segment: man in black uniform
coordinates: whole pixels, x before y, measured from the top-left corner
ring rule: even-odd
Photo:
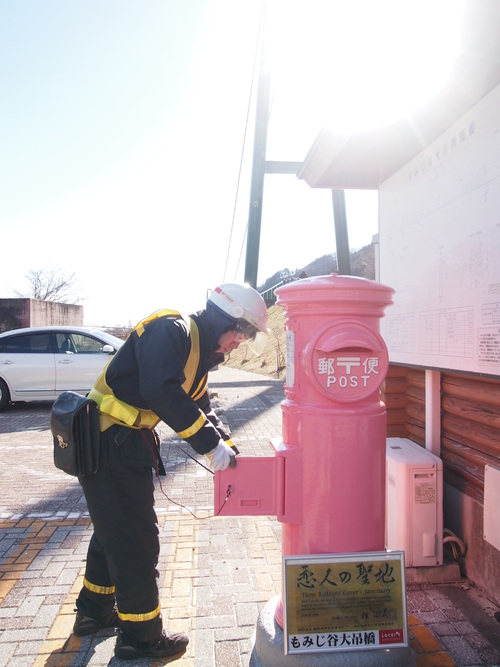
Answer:
[[[85,636],[106,627],[119,627],[115,655],[124,660],[142,657],[176,659],[184,653],[189,640],[185,634],[169,634],[163,629],[158,586],[159,537],[154,502],[153,468],[157,474],[164,474],[155,427],[159,421],[165,422],[197,452],[206,455],[214,470],[224,470],[234,458],[228,435],[211,407],[207,387],[207,372],[223,360],[225,354],[238,347],[241,342],[267,333],[267,309],[263,300],[252,287],[225,283],[211,292],[204,310],[185,318],[175,311],[159,311],[139,323],[99,377],[89,396],[99,405],[101,435],[99,468],[96,474],[80,477],[94,529],[88,550],[84,583],[76,603],[77,609],[74,634]]]

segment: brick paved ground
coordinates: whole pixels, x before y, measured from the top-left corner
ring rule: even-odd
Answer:
[[[94,636],[81,639],[72,635],[74,601],[81,585],[86,551],[91,528],[79,482],[54,468],[49,423],[50,406],[43,403],[10,406],[0,417],[0,667],[118,666],[122,663],[113,657],[114,631],[103,631]],[[260,609],[281,590],[281,524],[273,517],[213,517],[213,475],[186,455],[193,452],[163,425],[161,429],[162,454],[168,473],[156,493],[161,542],[160,573],[163,614],[169,629],[187,632],[191,638],[187,654],[174,664],[184,667],[248,667],[253,646],[253,634]],[[469,581],[456,586],[409,585],[408,606],[411,639],[419,667],[438,665],[499,665],[499,625],[492,619],[493,610],[474,590],[464,591]],[[229,423],[235,440],[244,456],[272,456],[269,439],[281,435],[282,381],[223,367],[211,374],[211,387],[217,394],[222,417]],[[141,667],[162,663],[142,659]]]

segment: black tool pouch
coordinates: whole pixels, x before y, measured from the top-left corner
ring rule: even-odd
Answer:
[[[73,476],[82,476],[94,474],[98,470],[100,436],[98,407],[95,402],[76,393],[68,391],[61,394],[53,404],[50,417],[50,425],[54,443],[54,463],[56,467]]]

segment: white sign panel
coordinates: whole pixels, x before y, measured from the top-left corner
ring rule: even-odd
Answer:
[[[380,281],[395,289],[394,304],[382,321],[382,333],[387,345],[391,362],[496,375],[500,374],[500,85],[474,107],[446,132],[380,187]]]

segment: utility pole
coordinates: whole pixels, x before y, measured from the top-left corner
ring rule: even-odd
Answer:
[[[303,162],[266,161],[266,154],[270,107],[271,76],[268,68],[267,57],[266,13],[267,9],[266,0],[263,0],[263,6],[260,33],[260,48],[256,111],[250,196],[244,281],[253,287],[257,288],[258,267],[263,201],[264,182],[265,174],[290,174],[297,175],[303,166]],[[337,254],[338,273],[350,276],[351,271],[344,190],[332,190],[333,208]]]
[[[253,287],[257,288],[258,267],[263,201],[264,182],[265,174],[285,174],[296,175],[303,166],[303,162],[277,161],[266,161],[266,154],[270,105],[271,76],[268,68],[266,52],[267,47],[266,30],[266,4],[264,0],[261,27],[259,71],[254,139],[251,183],[244,281]]]
[[[257,95],[257,100],[251,183],[246,254],[244,280],[253,287],[257,287],[257,278],[262,212],[265,167],[270,101],[270,74],[268,70],[266,54],[266,5],[264,1],[261,25],[259,72]]]
[[[342,275],[351,275],[350,251],[349,247],[347,223],[345,200],[345,190],[332,190],[333,209],[337,255],[337,263],[338,273]]]

